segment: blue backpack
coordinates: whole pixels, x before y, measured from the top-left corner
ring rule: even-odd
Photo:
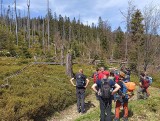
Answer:
[[[149,76],[147,76],[146,79],[149,80],[149,84],[151,85],[153,81],[153,78]]]
[[[117,93],[115,98],[117,98],[114,100],[120,100],[118,101],[123,102],[125,100],[123,99],[128,100],[127,88],[125,84],[122,82],[121,84],[117,83],[120,85],[121,88],[117,91],[119,92]]]

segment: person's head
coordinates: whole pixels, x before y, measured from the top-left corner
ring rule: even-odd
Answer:
[[[96,69],[97,73],[99,70],[98,66]]]
[[[111,71],[110,74],[110,76],[114,77],[114,71]]]
[[[82,73],[83,73],[83,69],[79,69],[79,72]]]
[[[143,77],[146,75],[144,74],[146,73],[142,72],[139,74]]]
[[[103,71],[106,69],[103,67],[101,67],[100,70]]]
[[[119,79],[123,80],[125,77],[125,73],[121,71],[120,71],[119,75]]]
[[[144,72],[145,76],[148,76],[148,72]]]

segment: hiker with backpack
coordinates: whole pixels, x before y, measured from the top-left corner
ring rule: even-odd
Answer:
[[[109,75],[104,75],[102,79],[103,80],[98,80],[97,82],[92,85],[92,87],[93,91],[97,93],[99,97],[100,107],[100,121],[109,121],[113,120],[111,118],[111,114],[112,102],[113,96],[120,88],[120,86],[119,85],[114,82],[116,81],[114,81],[110,79],[109,81],[108,76]],[[96,89],[98,86],[98,90]]]
[[[87,88],[89,81],[89,79],[83,74],[83,70],[81,68],[78,73],[74,76],[74,77],[73,79],[72,77],[70,81],[72,85],[76,87],[76,91],[77,101],[77,111],[78,113],[82,112],[80,113],[85,113],[85,89]],[[73,82],[74,78],[76,81],[76,84],[73,83]]]
[[[150,77],[146,71],[145,73],[146,79],[149,80],[149,84],[151,85],[153,81],[153,78],[151,76]]]
[[[138,100],[140,97],[140,93],[142,93],[145,100],[146,99],[148,98],[150,94],[149,95],[148,87],[149,87],[151,82],[150,81],[148,78],[146,71],[145,73],[143,72],[141,72],[140,77],[139,87],[137,95]]]
[[[115,95],[116,99],[115,114],[115,116],[114,121],[120,121],[120,107],[123,106],[124,112],[123,121],[128,121],[128,101],[129,97],[127,93],[127,88],[124,81],[125,77],[125,73],[121,72],[120,72],[119,76],[119,80],[117,84],[120,86],[120,90],[118,90],[116,96]]]

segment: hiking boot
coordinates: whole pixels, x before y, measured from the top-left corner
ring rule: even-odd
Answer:
[[[81,109],[78,109],[77,112],[80,113],[81,111]]]
[[[121,121],[117,118],[114,118],[114,121]]]
[[[122,120],[124,121],[128,121],[128,117],[123,117]]]
[[[83,114],[87,111],[84,109],[84,110],[80,112]]]

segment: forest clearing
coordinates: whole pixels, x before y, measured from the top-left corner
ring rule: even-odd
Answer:
[[[28,0],[24,1],[18,0],[0,0],[0,89],[0,121],[98,121],[101,115],[99,100],[96,99],[95,93],[102,98],[101,90],[104,79],[108,79],[112,74],[112,83],[107,87],[113,87],[109,91],[110,96],[119,92],[122,88],[118,82],[120,80],[122,83],[127,78],[137,86],[134,92],[134,96],[127,102],[129,110],[129,114],[127,118],[130,121],[158,121],[160,118],[160,15],[159,0],[152,1],[148,0],[140,2],[137,0],[120,0],[116,2],[113,0],[98,0],[76,1],[71,0],[66,2],[65,0]],[[77,78],[79,73],[84,73],[81,88],[84,93],[83,98],[86,97],[84,110],[78,109],[76,104],[77,98],[78,83]],[[145,90],[148,97],[146,100],[141,99],[137,99],[137,91],[139,87],[143,87],[148,80],[148,86]],[[113,102],[111,115],[113,120],[115,114],[115,110],[117,102]],[[123,112],[120,112],[120,120],[123,116]],[[108,74],[100,73],[107,70]],[[96,81],[94,75],[96,71],[97,77]],[[118,76],[118,80],[116,83],[116,76]],[[89,83],[84,82],[89,79]],[[124,94],[124,97],[129,94]]]

